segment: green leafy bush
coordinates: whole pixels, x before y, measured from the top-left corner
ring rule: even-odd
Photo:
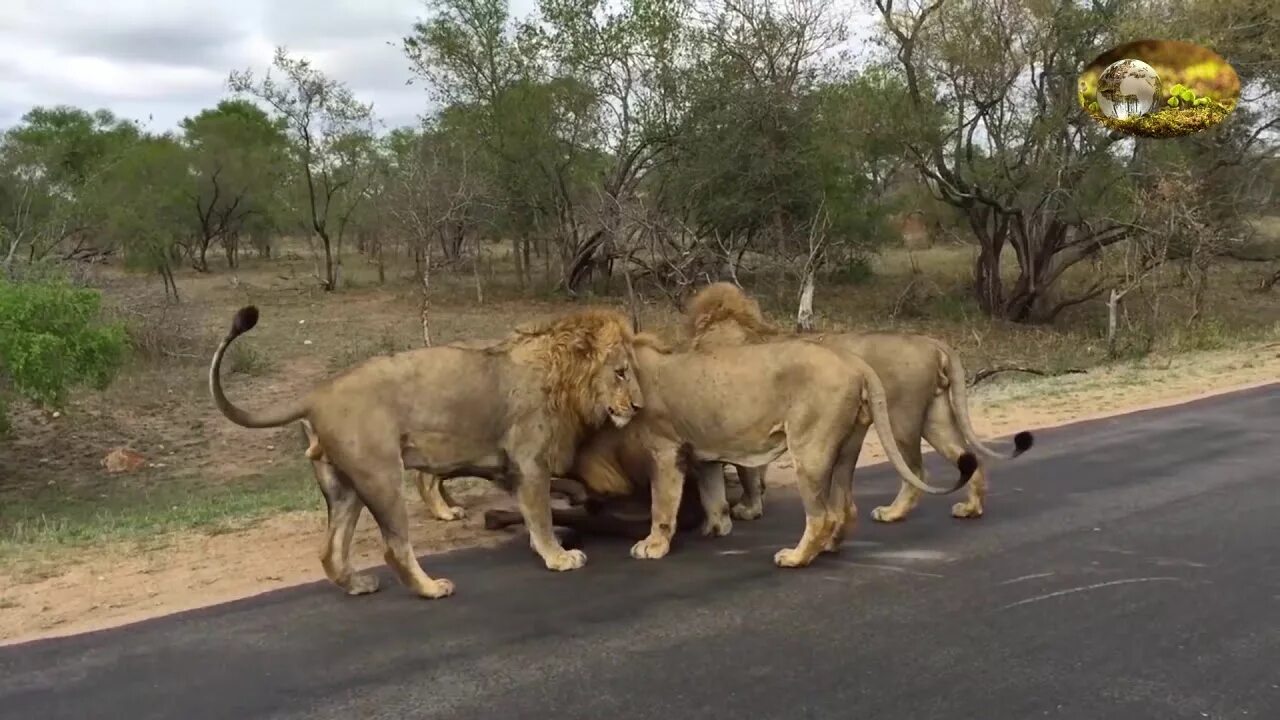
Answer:
[[[16,283],[0,277],[0,430],[7,429],[6,396],[12,392],[47,407],[59,407],[65,402],[67,393],[73,386],[86,385],[101,389],[109,383],[122,364],[126,348],[124,327],[103,322],[100,317],[100,294],[94,290],[75,287],[62,280],[47,280]]]

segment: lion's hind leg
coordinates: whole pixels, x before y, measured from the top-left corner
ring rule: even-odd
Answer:
[[[837,552],[844,539],[857,527],[857,510],[854,497],[853,482],[857,461],[869,427],[862,425],[855,429],[842,448],[832,471],[827,509],[833,529],[823,549],[824,552]]]
[[[351,481],[328,461],[312,459],[313,470],[328,508],[327,532],[321,552],[322,565],[329,579],[349,594],[356,595],[371,593],[377,590],[379,584],[376,577],[368,573],[353,573],[349,562],[351,541],[364,504],[351,485]]]
[[[454,593],[453,582],[443,578],[433,579],[423,571],[416,558],[410,541],[408,514],[401,477],[402,469],[399,448],[392,446],[380,452],[370,447],[366,452],[359,470],[351,472],[352,485],[377,522],[385,543],[384,558],[404,584],[420,596],[431,599],[446,597]]]
[[[949,404],[945,400],[945,396],[941,396],[931,405],[923,430],[923,437],[935,450],[954,464],[967,448]],[[968,485],[968,495],[965,501],[954,504],[952,508],[952,515],[957,518],[977,519],[983,516],[985,510],[984,503],[987,492],[987,475],[985,465],[979,462],[977,469],[970,478]]]
[[[806,520],[804,533],[796,547],[779,550],[774,557],[775,564],[780,567],[803,567],[809,565],[827,544],[834,529],[833,516],[827,511],[830,502],[832,474],[838,449],[815,439],[790,448],[797,474],[797,483],[805,510]]]
[[[732,521],[725,491],[724,465],[718,462],[695,462],[690,463],[690,470],[697,475],[697,488],[702,506],[705,511],[705,517],[701,523],[700,531],[703,536],[718,537],[729,535],[732,529]]]
[[[460,506],[454,504],[445,492],[442,479],[438,476],[418,469],[415,473],[415,484],[421,498],[431,515],[436,519],[442,521],[453,521],[465,518],[466,514],[465,509]]]
[[[731,514],[734,519],[745,520],[755,520],[763,515],[763,498],[765,491],[765,474],[767,466],[750,468],[734,465],[742,488],[742,494],[737,502],[731,507]]]
[[[909,483],[902,481],[897,495],[890,505],[873,508],[871,515],[872,519],[878,522],[889,523],[904,520],[907,516],[918,504],[923,493]],[[898,443],[899,449],[909,468],[921,479],[925,478],[923,463],[922,451],[918,438],[915,443]]]

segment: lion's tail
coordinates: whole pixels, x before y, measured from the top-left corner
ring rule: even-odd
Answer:
[[[247,411],[236,406],[225,396],[220,379],[220,369],[223,358],[231,343],[240,335],[252,329],[258,321],[259,313],[255,306],[246,306],[237,311],[233,319],[231,328],[214,353],[209,373],[209,388],[215,404],[225,417],[238,425],[249,428],[265,428],[281,426],[304,417],[308,409],[305,401],[297,400],[265,412],[255,413]]]
[[[933,340],[941,354],[942,363],[945,368],[951,406],[965,440],[969,445],[988,457],[1008,459],[1017,457],[1032,447],[1034,440],[1033,434],[1028,431],[1021,431],[1013,436],[1014,448],[1012,452],[1007,454],[997,452],[986,445],[980,440],[971,423],[968,408],[966,374],[964,368],[957,355],[951,348],[941,341]]]
[[[923,493],[935,495],[949,494],[965,486],[978,467],[977,459],[973,454],[966,451],[955,461],[961,474],[958,481],[952,488],[942,488],[929,485],[912,470],[901,453],[893,433],[884,387],[878,376],[870,366],[859,358],[849,358],[857,363],[865,378],[864,390],[866,403],[869,408],[875,429],[888,459],[903,479]]]

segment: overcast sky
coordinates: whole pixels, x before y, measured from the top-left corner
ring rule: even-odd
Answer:
[[[0,0],[0,128],[12,126],[33,105],[69,104],[88,109],[108,108],[118,115],[138,120],[150,131],[174,129],[178,122],[225,97],[228,72],[251,67],[260,72],[269,68],[276,45],[285,45],[292,54],[306,56],[327,74],[346,83],[363,102],[373,102],[376,115],[390,127],[416,123],[429,106],[429,97],[422,84],[404,85],[413,76],[398,44],[426,10],[420,0],[61,0]],[[534,8],[537,0],[509,0],[513,15],[524,17]],[[855,37],[868,26],[866,14],[852,22]]]
[[[0,0],[0,128],[12,126],[30,106],[66,103],[90,109],[105,107],[157,131],[175,128],[178,122],[225,97],[228,71],[250,67],[263,71],[269,66],[276,44],[311,59],[321,70],[348,84],[390,126],[413,124],[429,104],[423,85],[405,86],[411,74],[397,43],[426,12],[421,0],[79,0]],[[533,7],[533,0],[512,0],[513,13],[522,14]]]

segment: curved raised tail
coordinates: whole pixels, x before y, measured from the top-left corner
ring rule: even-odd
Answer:
[[[215,404],[225,417],[238,425],[248,428],[265,428],[282,426],[304,417],[309,409],[303,400],[295,400],[273,410],[261,412],[251,412],[235,406],[225,395],[220,380],[220,369],[223,358],[231,343],[240,335],[252,329],[258,321],[259,311],[255,306],[246,306],[237,311],[233,319],[231,328],[214,353],[209,372],[209,388]]]
[[[874,426],[888,459],[903,479],[917,489],[926,494],[939,495],[952,493],[966,485],[978,467],[977,458],[971,453],[966,451],[957,458],[956,465],[960,472],[960,477],[957,483],[951,488],[936,487],[928,484],[913,472],[901,453],[893,433],[884,389],[881,380],[871,367],[859,358],[849,358],[856,359],[862,370],[866,381],[864,386],[865,400],[870,410]]]
[[[967,387],[967,379],[964,367],[954,351],[944,343],[935,339],[931,339],[942,355],[942,361],[947,373],[949,397],[953,413],[957,420],[962,434],[969,445],[988,457],[1006,459],[1015,458],[1031,448],[1034,442],[1033,433],[1023,430],[1013,436],[1014,448],[1011,453],[1000,453],[985,445],[978,437],[971,423],[968,410]]]

